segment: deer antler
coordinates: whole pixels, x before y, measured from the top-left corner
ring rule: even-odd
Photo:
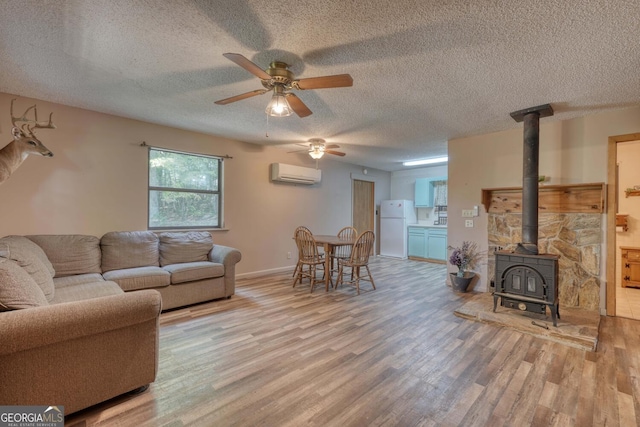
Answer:
[[[37,115],[37,108],[35,104],[27,109],[21,117],[14,117],[13,110],[13,104],[16,99],[12,99],[11,104],[10,110],[11,118],[12,125],[17,128],[18,127],[17,122],[24,122],[21,128],[25,131],[25,126],[28,133],[34,134],[34,128],[48,128],[55,129],[56,127],[52,120],[52,113],[50,113],[48,122],[39,122]],[[34,110],[34,114],[35,120],[28,119],[27,115],[32,108]]]

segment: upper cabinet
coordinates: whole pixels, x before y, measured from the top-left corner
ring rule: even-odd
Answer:
[[[428,178],[420,178],[416,179],[415,188],[415,207],[433,207],[433,198],[432,187]]]
[[[447,177],[432,177],[430,178],[420,178],[416,179],[415,190],[415,207],[433,207],[436,205],[447,205]]]

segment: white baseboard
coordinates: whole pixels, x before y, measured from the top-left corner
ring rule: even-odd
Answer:
[[[289,271],[293,271],[295,264],[290,266],[280,267],[271,269],[256,271],[239,274],[236,274],[236,279],[248,278],[252,278],[266,275],[275,273],[279,273]]]

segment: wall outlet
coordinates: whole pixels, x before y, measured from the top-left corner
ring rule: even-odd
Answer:
[[[472,210],[462,210],[462,217],[473,217],[474,215],[474,211]]]
[[[291,259],[291,252],[287,252],[287,259]]]
[[[472,220],[465,220],[465,227],[469,228],[474,226],[474,221]]]

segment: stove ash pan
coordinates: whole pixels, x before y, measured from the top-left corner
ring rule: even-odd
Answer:
[[[557,318],[559,318],[558,277],[558,262],[559,256],[546,254],[540,255],[528,255],[509,252],[496,252],[495,285],[493,312],[495,312],[498,299],[500,299],[500,306],[538,313],[546,315],[547,305],[550,310],[554,326],[557,326]]]

